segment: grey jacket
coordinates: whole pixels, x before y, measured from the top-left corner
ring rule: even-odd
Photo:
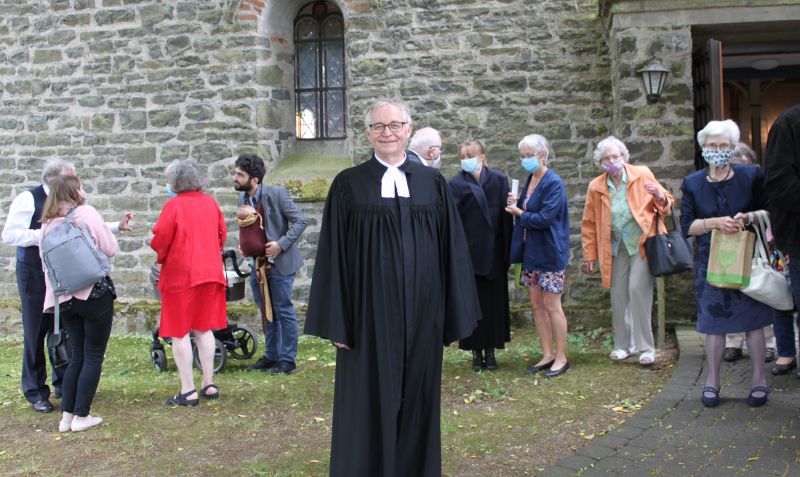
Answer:
[[[258,203],[263,204],[266,235],[269,241],[276,241],[283,251],[276,258],[274,264],[281,274],[288,275],[295,273],[303,264],[303,260],[295,244],[309,223],[303,213],[299,210],[285,187],[260,185],[256,193]],[[245,202],[246,193],[242,192],[239,198],[239,206]]]

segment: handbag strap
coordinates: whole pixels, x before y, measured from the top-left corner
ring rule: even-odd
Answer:
[[[674,208],[671,209],[671,214],[673,225],[673,230],[682,233],[681,228],[679,223],[676,217]],[[659,229],[659,223],[663,220],[662,213],[656,210],[656,214],[655,227],[656,227],[655,234],[658,235]]]

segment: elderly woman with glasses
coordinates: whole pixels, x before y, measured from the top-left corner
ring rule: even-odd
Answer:
[[[653,297],[653,278],[650,274],[644,248],[645,239],[655,235],[657,214],[670,215],[674,197],[656,180],[648,167],[628,164],[630,155],[626,145],[614,136],[609,136],[598,143],[594,153],[594,161],[603,171],[588,187],[581,228],[583,255],[582,272],[592,274],[598,261],[603,287],[611,289],[612,319],[615,337],[614,348],[609,357],[614,361],[624,360],[631,354],[639,353],[639,363],[648,367],[655,361],[655,349],[651,323],[651,313]],[[666,231],[662,222],[659,226],[662,232]]]
[[[725,234],[739,232],[742,224],[747,225],[747,212],[765,209],[767,204],[763,174],[757,166],[731,164],[734,148],[740,137],[739,127],[732,121],[710,121],[696,136],[707,167],[689,175],[683,180],[680,221],[684,235],[694,236],[697,244],[694,267],[698,332],[705,334],[705,345],[707,374],[701,400],[706,407],[716,406],[719,402],[720,384],[720,370],[725,344],[725,333],[745,332],[751,359],[751,390],[746,402],[751,406],[760,406],[766,403],[768,392],[764,364],[765,336],[762,328],[772,323],[773,309],[752,299],[737,290],[712,287],[706,279],[711,240],[711,231],[715,229]]]
[[[517,197],[509,194],[505,211],[516,217],[510,253],[511,263],[522,263],[521,283],[527,287],[536,329],[540,339],[543,357],[527,371],[533,374],[543,370],[548,378],[559,376],[570,368],[566,353],[567,335],[567,321],[561,304],[566,268],[569,258],[569,219],[567,197],[562,179],[549,166],[549,160],[555,157],[548,142],[542,135],[532,134],[523,138],[518,145],[522,168],[529,173],[521,195]]]

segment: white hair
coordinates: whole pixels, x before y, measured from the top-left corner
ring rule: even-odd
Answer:
[[[625,162],[628,162],[630,154],[628,149],[624,143],[613,135],[611,135],[600,141],[597,145],[593,153],[593,160],[598,164],[600,163],[606,151],[607,150],[612,147],[618,149],[620,153],[623,157]]]
[[[366,110],[364,120],[365,128],[369,129],[371,122],[371,115],[374,110],[380,107],[391,105],[400,109],[404,116],[404,120],[408,125],[412,124],[411,112],[409,106],[400,100],[388,99],[382,99],[384,100],[379,100],[372,104],[372,106]]]
[[[718,121],[712,120],[700,131],[697,134],[697,141],[701,148],[705,146],[707,137],[712,136],[723,135],[727,137],[732,145],[734,145],[739,142],[740,136],[740,130],[737,124],[731,120]]]
[[[527,147],[536,153],[547,152],[547,162],[555,158],[555,154],[551,148],[549,143],[545,137],[537,134],[531,134],[524,137],[518,144],[518,150],[522,150],[523,147]]]
[[[75,172],[75,167],[73,163],[59,158],[55,158],[47,161],[44,165],[41,178],[43,184],[47,184],[52,179],[59,175],[63,175],[70,172],[70,171]]]
[[[176,160],[167,166],[164,173],[167,181],[172,187],[173,191],[177,193],[188,191],[204,191],[207,182],[205,176],[197,164],[188,160]]]
[[[440,142],[441,138],[439,131],[430,127],[426,127],[416,131],[410,140],[409,149],[416,151],[421,151],[425,150],[436,142]]]

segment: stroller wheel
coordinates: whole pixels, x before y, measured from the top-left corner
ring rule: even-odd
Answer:
[[[236,325],[232,332],[234,345],[228,350],[234,359],[245,360],[254,356],[258,347],[258,341],[255,332],[247,326],[241,325]]]
[[[214,361],[213,362],[214,366],[213,370],[215,374],[220,371],[225,366],[227,359],[227,353],[224,344],[219,339],[215,339]],[[194,364],[197,368],[202,370],[197,348],[195,341],[193,339],[192,343],[192,347]]]
[[[154,369],[159,372],[167,371],[167,360],[165,352],[163,349],[155,349],[151,351],[151,356]]]

